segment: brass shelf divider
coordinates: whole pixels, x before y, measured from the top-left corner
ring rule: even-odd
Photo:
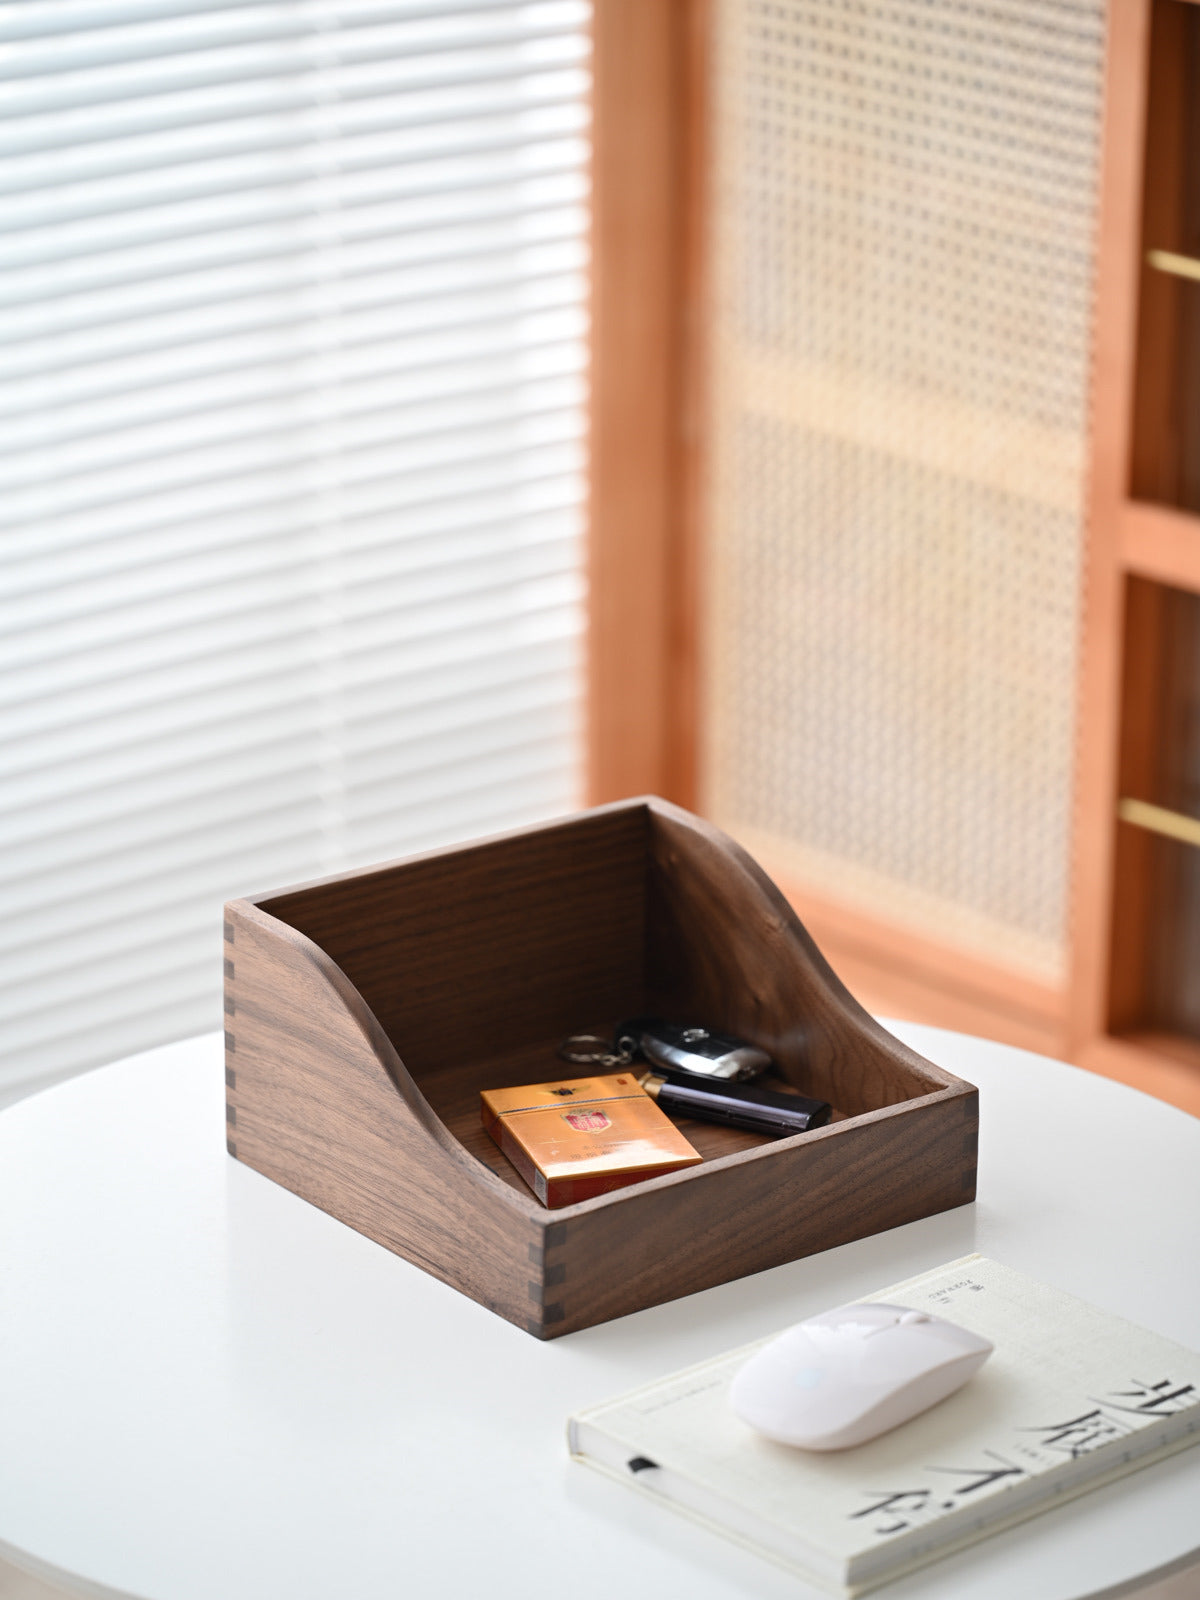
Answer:
[[[1200,282],[1200,259],[1172,252],[1154,249],[1147,252],[1146,260],[1149,265],[1156,270],[1175,276]]]
[[[1117,815],[1119,820],[1189,845],[1200,847],[1200,819],[1147,802],[1131,798],[1120,798],[1117,807]]]

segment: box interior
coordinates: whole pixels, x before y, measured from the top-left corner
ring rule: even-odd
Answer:
[[[845,992],[764,876],[722,837],[671,808],[642,803],[588,813],[557,824],[336,879],[259,900],[261,909],[304,933],[337,962],[367,1002],[432,1109],[468,1151],[522,1194],[529,1191],[481,1126],[479,1092],[484,1088],[587,1076],[598,1070],[568,1065],[556,1048],[570,1033],[610,1034],[625,1017],[656,1015],[733,1032],[767,1048],[784,1078],[764,1082],[831,1101],[836,1121],[939,1090],[945,1084],[874,1023]],[[771,1141],[756,1135],[680,1119],[680,1129],[707,1161]]]

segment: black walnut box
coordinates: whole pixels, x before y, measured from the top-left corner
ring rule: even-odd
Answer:
[[[227,1131],[230,1154],[542,1339],[554,1337],[966,1203],[975,1198],[977,1091],[919,1056],[878,1026],[837,980],[779,891],[743,850],[712,826],[657,798],[604,806],[560,822],[228,904],[225,923]],[[481,1126],[480,1090],[561,1078],[557,1046],[571,1032],[608,1030],[633,1014],[700,1022],[762,1045],[797,1091],[834,1104],[834,1121],[818,1130],[778,1140],[691,1121],[681,1126],[704,1164],[550,1212],[541,1206]]]

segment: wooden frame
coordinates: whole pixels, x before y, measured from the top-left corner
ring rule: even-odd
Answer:
[[[593,25],[592,314],[587,790],[591,804],[649,792],[692,806],[696,794],[698,517],[701,503],[703,258],[708,0],[596,0]]]
[[[697,807],[698,741],[702,728],[702,592],[705,250],[704,244],[710,0],[597,0],[595,17],[594,328],[592,423],[589,795],[595,802],[649,790]],[[1200,523],[1184,511],[1133,499],[1127,489],[1133,440],[1131,405],[1137,378],[1143,151],[1152,0],[1110,0],[1092,383],[1093,423],[1078,695],[1078,746],[1072,838],[1070,966],[1065,985],[1040,984],[998,962],[966,959],[949,941],[914,937],[867,910],[814,893],[766,860],[836,967],[871,1006],[1073,1059],[1200,1111],[1200,1087],[1189,1042],[1113,1035],[1124,1002],[1110,993],[1114,894],[1132,911],[1116,860],[1116,822],[1126,591],[1131,574],[1200,591]]]
[[[1072,973],[1068,1052],[1076,1057],[1107,1029],[1107,979],[1112,920],[1123,589],[1119,541],[1131,444],[1129,395],[1134,381],[1144,124],[1150,12],[1149,0],[1114,0],[1110,12],[1093,367],[1093,424],[1078,704],[1080,711],[1075,810],[1072,898]]]
[[[590,508],[587,796],[593,804],[651,791],[693,808],[698,805],[699,742],[702,735],[703,664],[700,655],[704,473],[707,168],[712,0],[596,0],[594,19],[593,293]],[[897,930],[886,921],[806,890],[770,864],[837,967],[878,1008],[997,1037],[1027,1048],[1062,1054],[1065,1002],[1062,993],[997,964],[973,962],[969,974],[957,947],[904,933],[905,960],[896,964]]]
[[[1176,49],[1152,51],[1152,28],[1180,29],[1183,0],[1156,9],[1154,0],[1111,0],[1094,365],[1089,527],[1079,686],[1079,747],[1073,857],[1073,939],[1067,1055],[1093,1070],[1123,1079],[1200,1113],[1200,1045],[1164,1035],[1141,1022],[1149,908],[1150,836],[1116,818],[1118,798],[1147,787],[1157,759],[1158,712],[1154,702],[1166,585],[1200,593],[1200,517],[1134,496],[1175,494],[1180,480],[1181,454],[1172,408],[1176,377],[1180,286],[1154,274],[1144,260],[1147,245],[1172,239],[1178,219],[1177,126],[1184,112],[1173,70]]]

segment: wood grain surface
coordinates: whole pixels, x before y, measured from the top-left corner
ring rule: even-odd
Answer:
[[[700,526],[703,510],[707,297],[706,198],[713,171],[705,149],[710,125],[708,47],[713,0],[606,0],[593,8],[589,487],[588,505],[587,792],[593,801],[610,801],[650,789],[693,804],[696,768]]]
[[[1111,955],[1123,626],[1126,582],[1119,549],[1121,511],[1127,501],[1132,435],[1138,288],[1142,273],[1141,242],[1142,181],[1151,0],[1114,0],[1109,9],[1095,308],[1092,355],[1091,442],[1087,495],[1087,533],[1081,602],[1077,749],[1074,805],[1068,1043],[1069,1060],[1088,1059],[1091,1046],[1108,1036],[1108,984]]]
[[[681,269],[679,8],[677,0],[606,0],[594,9],[590,307],[587,703],[588,797],[603,801],[669,786],[663,750],[671,714],[670,620],[675,592],[670,566],[677,497],[676,467],[679,282]]]
[[[876,1024],[839,983],[770,879],[720,831],[661,800],[608,805],[554,824],[229,905],[226,914],[228,1140],[231,1154],[540,1337],[551,1337],[970,1201],[974,1195],[978,1099],[973,1089],[910,1051]],[[567,1033],[603,1030],[636,1013],[725,1027],[769,1049],[790,1085],[836,1106],[831,1126],[778,1141],[691,1121],[679,1125],[705,1158],[703,1165],[550,1213],[539,1204],[481,1127],[479,1090],[577,1075],[555,1053]]]

